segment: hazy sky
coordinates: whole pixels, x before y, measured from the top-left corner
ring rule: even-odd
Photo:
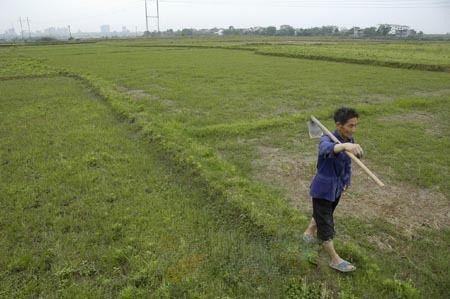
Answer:
[[[305,28],[326,25],[335,25],[349,28],[355,26],[366,27],[384,23],[407,25],[427,33],[450,33],[450,0],[159,0],[161,30],[170,29],[227,27],[231,25],[235,27],[278,26],[285,24]],[[144,0],[0,0],[0,33],[13,26],[20,33],[19,18],[29,18],[32,31],[53,27],[60,27],[71,25],[72,32],[83,31],[99,31],[100,25],[109,24],[112,30],[121,31],[123,25],[132,30],[145,31],[145,21]],[[147,0],[150,15],[156,15],[156,0]],[[156,29],[155,19],[150,19],[150,32]]]

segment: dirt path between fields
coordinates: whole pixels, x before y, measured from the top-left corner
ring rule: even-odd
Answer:
[[[356,166],[353,170],[352,186],[343,196],[336,213],[337,216],[351,215],[366,220],[380,218],[394,225],[406,234],[410,235],[420,228],[440,229],[450,226],[450,202],[444,194],[434,191],[420,188],[406,183],[390,182],[385,180],[386,187],[380,188],[369,179],[365,173]],[[309,187],[311,180],[315,173],[316,156],[293,155],[278,148],[259,146],[258,148],[260,159],[253,161],[254,171],[256,178],[272,185],[280,187],[285,190],[291,204],[295,207],[309,214],[312,210],[309,194]],[[370,168],[370,163],[365,161],[366,165]]]

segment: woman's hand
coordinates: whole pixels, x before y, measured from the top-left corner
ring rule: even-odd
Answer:
[[[344,151],[344,150],[350,152],[359,158],[361,158],[363,154],[363,150],[361,146],[359,144],[349,143],[343,143],[341,144],[336,144],[334,148],[334,152],[337,153]]]

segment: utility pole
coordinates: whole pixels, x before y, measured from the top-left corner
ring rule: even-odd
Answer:
[[[159,0],[156,0],[157,6],[157,23],[158,33],[160,33],[160,26],[159,11]]]
[[[31,34],[30,27],[29,18],[27,17],[28,31],[29,35],[29,39],[31,39]]]
[[[73,39],[71,33],[71,28],[69,24],[68,26],[69,36],[69,40],[72,40]]]
[[[150,33],[149,32],[148,24],[148,20],[147,5],[147,0],[145,0],[145,10],[146,26],[146,34]]]
[[[21,31],[21,35],[23,41],[24,39],[23,32],[22,21],[20,16],[19,20]]]
[[[150,35],[148,24],[148,19],[151,18],[156,18],[157,20],[157,25],[158,33],[160,33],[160,29],[159,14],[159,0],[156,0],[156,4],[157,14],[156,16],[150,16],[148,15],[147,6],[147,0],[145,0],[145,8],[146,26],[146,30],[145,35]]]

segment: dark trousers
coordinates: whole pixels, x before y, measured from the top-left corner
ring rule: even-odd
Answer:
[[[312,198],[313,204],[313,217],[317,225],[317,237],[322,241],[327,241],[332,240],[335,234],[333,214],[335,209],[339,202],[340,198],[339,196],[334,202],[329,201],[324,199],[316,198]]]

